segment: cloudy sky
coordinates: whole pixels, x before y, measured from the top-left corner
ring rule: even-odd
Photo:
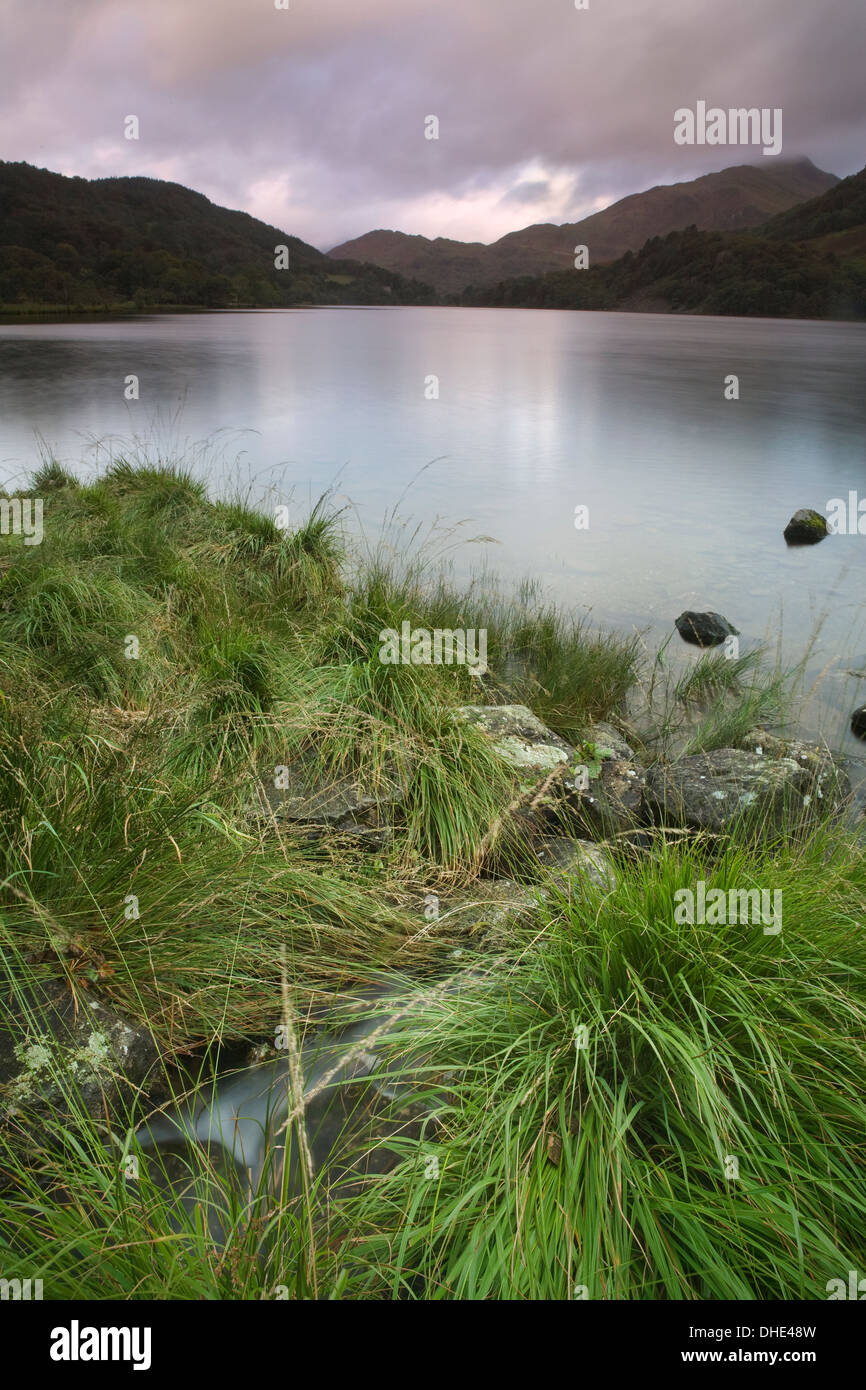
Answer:
[[[0,157],[87,177],[144,174],[178,181],[229,207],[239,207],[324,249],[375,227],[486,242],[531,222],[572,220],[653,183],[678,181],[730,164],[763,160],[760,151],[675,145],[673,111],[705,99],[709,105],[783,108],[784,158],[804,155],[842,177],[866,164],[865,0],[589,0],[589,9],[576,10],[574,0],[288,0],[289,9],[276,9],[275,0],[0,0]],[[124,139],[124,117],[139,116],[140,140]],[[439,119],[439,140],[425,140],[425,117]]]

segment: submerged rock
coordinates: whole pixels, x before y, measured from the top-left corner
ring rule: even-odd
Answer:
[[[739,630],[732,626],[726,618],[713,611],[701,612],[686,610],[676,618],[675,625],[683,640],[702,647],[716,646],[720,644],[730,635],[738,635]]]
[[[813,509],[799,509],[794,514],[784,529],[783,535],[788,545],[795,545],[814,544],[822,540],[828,533],[828,526],[824,516]]]
[[[789,743],[759,732],[742,748],[728,748],[686,757],[670,765],[655,765],[647,775],[647,805],[656,822],[721,833],[745,820],[761,838],[786,830],[793,832],[818,818],[825,810],[838,815],[850,793],[850,781],[829,754],[805,744]]]

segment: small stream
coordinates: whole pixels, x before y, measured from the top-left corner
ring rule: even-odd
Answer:
[[[290,1053],[286,1047],[273,1060],[227,1070],[190,1093],[182,1102],[140,1124],[135,1135],[144,1154],[155,1153],[159,1162],[147,1165],[150,1175],[172,1201],[174,1230],[184,1229],[198,1206],[204,1212],[211,1240],[223,1245],[242,1205],[247,1219],[303,1193],[304,1173],[296,1123],[286,1124],[294,1105]],[[435,1106],[428,1087],[423,1104],[411,1101],[416,1087],[401,1077],[401,1066],[375,1050],[384,1040],[397,1016],[410,1011],[412,999],[405,982],[384,982],[345,1003],[327,1018],[326,1025],[301,1044],[299,1058],[303,1085],[305,1132],[314,1176],[328,1189],[338,1182],[344,1195],[366,1175],[387,1170],[397,1157],[386,1141],[398,1133],[420,1138]],[[450,993],[458,979],[443,986]],[[419,991],[417,1003],[430,995]]]

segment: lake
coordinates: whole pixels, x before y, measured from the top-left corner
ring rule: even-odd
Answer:
[[[215,493],[242,490],[256,500],[285,501],[297,517],[329,486],[352,504],[351,523],[374,537],[396,502],[407,525],[466,522],[462,533],[495,538],[455,554],[459,577],[486,562],[507,583],[532,574],[567,606],[607,625],[645,630],[649,647],[658,646],[683,608],[720,610],[741,631],[743,647],[780,637],[783,659],[795,662],[823,617],[810,669],[826,676],[801,718],[851,754],[864,749],[846,730],[850,710],[866,699],[866,681],[845,669],[866,670],[866,534],[830,536],[818,546],[788,549],[781,531],[798,506],[826,512],[830,498],[866,497],[866,324],[543,311],[426,308],[320,309],[158,315],[107,321],[0,324],[0,482],[13,491],[38,463],[37,433],[61,461],[86,476],[136,436],[154,455],[211,438],[211,448],[194,450],[194,465]],[[124,400],[125,378],[139,377],[140,400]],[[725,379],[739,378],[739,400],[725,400]],[[575,508],[588,507],[588,529],[575,529]],[[671,649],[678,660],[694,656],[676,637]]]

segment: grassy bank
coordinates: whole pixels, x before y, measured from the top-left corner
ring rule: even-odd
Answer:
[[[198,1067],[208,1047],[273,1036],[289,994],[300,1018],[385,965],[423,987],[446,964],[453,942],[419,928],[418,895],[469,887],[491,864],[531,885],[538,877],[508,814],[522,788],[482,735],[453,717],[459,704],[521,701],[570,741],[641,700],[650,713],[640,729],[645,757],[723,744],[781,710],[782,677],[761,675],[756,659],[701,658],[686,678],[666,683],[640,663],[638,642],[572,621],[530,587],[506,598],[479,583],[458,593],[422,550],[405,557],[352,544],[326,499],[289,531],[240,500],[213,501],[183,467],[116,461],[97,481],[81,485],[51,462],[33,479],[32,496],[45,499],[44,541],[0,538],[0,812],[4,999],[38,981],[57,981],[76,999],[102,998],[152,1031],[168,1068],[180,1058]],[[863,1265],[866,995],[863,856],[847,831],[821,826],[798,844],[704,843],[656,834],[644,849],[612,846],[619,887],[603,900],[589,889],[550,898],[531,928],[515,930],[470,990],[421,1003],[388,1044],[416,1085],[441,1091],[436,1135],[402,1140],[402,1164],[344,1199],[310,1186],[304,1199],[231,1209],[232,1237],[218,1246],[200,1225],[178,1235],[146,1167],[133,1185],[118,1170],[146,1097],[120,1119],[89,1120],[72,1091],[53,1137],[34,1140],[26,1156],[4,1130],[0,1210],[5,1265],[47,1279],[54,1297],[260,1297],[283,1285],[291,1296],[557,1298],[822,1297],[825,1280]],[[396,762],[410,771],[389,842],[371,853],[338,836],[312,841],[250,812],[257,783],[302,756],[332,780],[349,771],[375,792]],[[675,925],[672,894],[704,873],[722,886],[769,885],[785,890],[785,931],[777,938],[746,928]],[[407,620],[419,628],[487,628],[489,675],[481,682],[461,666],[382,665],[378,634]],[[740,1178],[725,1177],[727,1157],[738,1157]]]

